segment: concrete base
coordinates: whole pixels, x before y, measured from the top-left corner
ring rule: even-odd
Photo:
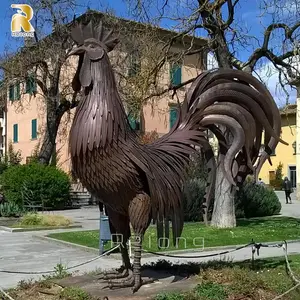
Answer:
[[[4,226],[0,226],[0,230],[1,230],[9,232],[21,232],[38,231],[48,230],[63,229],[81,228],[83,227],[80,225],[72,225],[68,226],[64,226],[56,227],[51,226],[47,227],[41,227],[17,228],[8,227]]]
[[[175,276],[168,273],[155,271],[150,269],[145,269],[142,274],[143,278],[154,278],[158,280],[153,283],[142,286],[138,292],[134,294],[132,294],[131,288],[124,288],[111,290],[107,288],[103,289],[107,284],[107,283],[101,280],[96,279],[96,276],[90,275],[86,275],[67,278],[53,282],[59,283],[58,284],[63,287],[78,287],[84,290],[96,299],[103,299],[103,297],[108,297],[109,300],[134,299],[151,299],[156,295],[161,293],[178,291],[187,291],[193,289],[197,284],[196,278],[192,277],[191,278],[187,278],[180,276]]]

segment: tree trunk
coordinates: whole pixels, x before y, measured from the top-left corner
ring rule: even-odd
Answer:
[[[57,154],[56,143],[55,143],[53,148],[53,152],[50,160],[50,165],[52,166],[56,166],[57,164]]]
[[[38,159],[41,164],[43,164],[48,165],[52,156],[55,144],[55,139],[53,143],[53,141],[47,129],[46,128],[42,145],[40,151]]]
[[[228,181],[222,169],[218,160],[217,174],[216,176],[215,199],[213,213],[211,223],[211,225],[220,228],[229,228],[236,227],[235,207],[234,203],[235,189]]]
[[[56,108],[56,104],[57,100],[56,97],[52,97],[54,98],[47,99],[47,122],[46,124],[45,131],[41,148],[39,154],[38,161],[43,164],[48,165],[50,164],[51,158],[53,154],[56,149],[56,139],[58,130],[62,116],[64,113],[64,111],[58,111]]]

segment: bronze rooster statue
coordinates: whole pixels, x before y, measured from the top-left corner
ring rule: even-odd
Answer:
[[[106,274],[103,278],[117,280],[108,282],[110,287],[132,287],[134,293],[146,282],[141,279],[141,256],[143,235],[152,220],[163,220],[166,216],[171,218],[174,243],[181,234],[183,227],[183,215],[181,199],[182,185],[191,154],[195,151],[195,146],[200,146],[204,151],[208,166],[209,174],[205,198],[204,212],[206,212],[214,187],[216,164],[213,152],[206,136],[206,130],[210,129],[218,138],[220,146],[220,155],[223,155],[222,165],[232,186],[242,181],[249,172],[257,172],[279,142],[283,142],[280,138],[281,125],[279,112],[272,97],[266,88],[254,77],[241,71],[233,70],[217,70],[204,72],[198,76],[187,92],[176,122],[169,132],[151,144],[141,145],[136,134],[131,128],[115,82],[114,74],[108,55],[118,42],[112,35],[112,31],[106,32],[101,22],[95,27],[91,22],[85,26],[78,23],[72,30],[71,36],[77,45],[69,55],[79,55],[78,67],[72,83],[73,89],[78,92],[83,88],[83,96],[77,108],[71,129],[69,142],[73,171],[87,189],[93,194],[98,196],[106,207],[112,233],[117,233],[123,236],[121,251],[123,262],[123,272]],[[134,259],[132,272],[126,244],[131,235],[130,223],[134,232]],[[233,138],[232,143],[227,144],[222,132],[216,124],[224,126],[230,130]],[[265,134],[265,152],[259,157],[263,130]]]

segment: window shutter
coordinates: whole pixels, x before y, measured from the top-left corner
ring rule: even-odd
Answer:
[[[136,76],[140,71],[141,67],[141,63],[139,55],[137,52],[135,52],[130,55],[129,69],[128,72],[128,76],[131,77]]]
[[[14,124],[13,127],[13,142],[16,143],[18,142],[18,124]]]
[[[36,139],[37,137],[37,119],[33,119],[32,122],[32,132],[31,137],[32,139]]]
[[[12,101],[14,100],[14,87],[15,86],[11,85],[9,87],[9,100]]]
[[[35,75],[32,74],[28,76],[26,80],[26,93],[32,94],[32,93],[36,92],[37,88],[36,80],[35,79]]]
[[[177,118],[178,112],[176,107],[171,107],[170,110],[170,129],[172,128],[175,123]]]
[[[171,84],[175,86],[181,84],[182,75],[181,66],[177,64],[173,64],[171,68],[170,69],[170,76]]]
[[[34,75],[32,75],[32,92],[36,92],[37,91],[37,87],[36,76]]]
[[[138,131],[136,130],[140,130],[140,122],[134,118],[130,113],[128,116],[128,118],[129,122],[132,129]]]
[[[27,77],[26,80],[26,93],[29,93],[30,95],[31,91],[31,82],[30,77]]]
[[[15,98],[14,96],[15,100],[20,100],[20,83],[18,83],[20,82],[16,83],[15,88]]]

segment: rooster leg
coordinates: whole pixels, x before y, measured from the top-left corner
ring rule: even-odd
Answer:
[[[107,287],[111,289],[121,288],[132,287],[132,289],[133,293],[137,292],[141,286],[149,283],[153,283],[155,280],[151,278],[143,279],[141,277],[141,262],[142,240],[142,236],[141,234],[137,234],[134,239],[135,239],[134,248],[134,256],[133,273],[130,269],[128,273],[126,273],[127,276],[123,278],[119,281],[110,281]]]
[[[122,257],[123,265],[118,269],[105,272],[100,272],[102,273],[98,274],[97,279],[103,280],[107,280],[120,279],[128,277],[130,274],[131,266],[130,259],[129,257],[127,248],[126,243],[121,243],[120,248],[121,253]]]
[[[128,277],[132,267],[131,266],[130,259],[128,254],[127,245],[126,245],[130,235],[129,218],[114,211],[107,207],[106,210],[109,220],[110,231],[112,235],[112,241],[120,245],[120,253],[121,251],[123,265],[119,269],[106,272],[102,272],[98,274],[97,279],[103,280],[107,280],[120,279]]]
[[[149,278],[149,279],[142,280],[141,273],[141,263],[142,241],[143,237],[146,230],[150,224],[151,220],[151,208],[150,197],[146,194],[140,192],[130,203],[128,212],[131,224],[135,233],[134,241],[133,245],[134,249],[134,256],[133,273],[129,271],[129,275],[125,278],[118,282],[116,281],[108,283],[110,288],[119,288],[132,287],[133,293],[139,290],[142,285],[154,282],[154,279]]]

